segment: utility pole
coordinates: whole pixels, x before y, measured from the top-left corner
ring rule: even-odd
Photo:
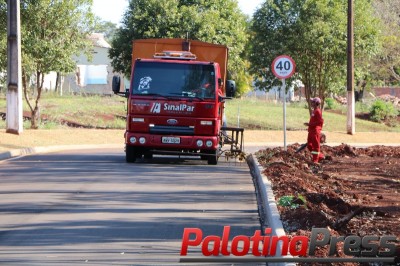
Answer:
[[[22,110],[22,81],[21,58],[21,45],[20,22],[20,0],[7,0],[7,58],[8,62],[7,75],[7,92],[6,99],[7,103],[6,116],[6,133],[18,134],[22,133],[23,129]]]
[[[347,52],[347,108],[348,106],[347,113],[347,133],[353,135],[355,134],[355,109],[354,86],[354,7],[353,0],[348,0],[348,36],[347,45],[348,43]]]

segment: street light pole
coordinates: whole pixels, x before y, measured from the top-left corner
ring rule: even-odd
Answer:
[[[348,0],[348,28],[347,45],[348,43],[347,50],[347,108],[348,106],[347,113],[347,133],[353,135],[355,134],[355,109],[354,86],[354,7],[353,0]]]
[[[22,81],[21,58],[21,45],[20,22],[20,0],[7,0],[7,52],[8,57],[7,78],[7,94],[6,98],[7,103],[6,116],[6,133],[19,134],[23,132],[23,123],[22,116],[23,112],[22,105]]]

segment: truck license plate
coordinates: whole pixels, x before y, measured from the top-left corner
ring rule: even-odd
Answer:
[[[178,137],[162,137],[162,143],[169,144],[180,144],[180,138]]]

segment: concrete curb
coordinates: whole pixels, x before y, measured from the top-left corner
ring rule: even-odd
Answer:
[[[11,150],[6,152],[0,153],[0,161],[10,159],[16,157],[24,156],[28,155],[46,153],[61,151],[76,150],[88,149],[105,148],[119,148],[123,149],[123,145],[117,144],[92,144],[90,145],[60,145],[54,146],[38,147],[34,147],[18,149]]]
[[[286,236],[277,206],[273,192],[271,183],[266,176],[262,174],[262,168],[252,153],[246,159],[254,182],[256,187],[257,201],[260,214],[260,217],[263,229],[268,227],[272,229],[272,235],[279,236]],[[268,263],[268,265],[291,266],[295,266],[295,263]],[[282,250],[282,246],[280,244],[279,250]],[[284,256],[289,258],[292,256]]]

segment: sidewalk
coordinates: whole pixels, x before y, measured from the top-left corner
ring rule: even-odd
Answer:
[[[41,152],[49,152],[58,150],[95,147],[102,145],[113,147],[124,147],[124,130],[108,130],[86,129],[68,129],[50,130],[25,130],[19,135],[5,133],[4,129],[0,130],[0,160],[18,156]],[[349,135],[344,132],[325,132],[327,139],[326,145],[334,146],[344,143],[354,146],[364,146],[379,145],[400,146],[400,133],[394,132],[358,132],[354,135]],[[268,146],[284,146],[284,135],[282,131],[267,131],[245,130],[244,134],[245,152],[251,153]],[[287,145],[294,143],[305,143],[307,138],[307,131],[286,131],[286,137]]]

